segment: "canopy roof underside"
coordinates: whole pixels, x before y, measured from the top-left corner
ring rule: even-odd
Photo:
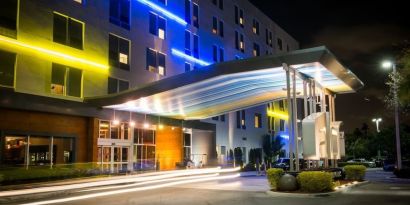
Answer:
[[[188,120],[195,119],[203,119],[232,111],[263,104],[276,99],[286,97],[286,73],[282,66],[285,63],[296,70],[305,77],[313,80],[322,87],[336,94],[354,92],[363,87],[363,83],[348,69],[343,66],[325,46],[300,50],[278,55],[258,57],[215,64],[209,66],[154,82],[124,92],[98,97],[87,98],[85,101],[105,108],[156,115]],[[303,95],[303,80],[297,77],[297,92]]]

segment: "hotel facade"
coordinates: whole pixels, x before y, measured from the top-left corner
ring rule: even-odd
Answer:
[[[2,4],[0,16],[0,164],[4,166],[63,164],[93,162],[112,172],[139,170],[173,170],[187,158],[204,165],[226,164],[228,151],[238,147],[242,149],[245,163],[250,149],[262,147],[262,135],[269,134],[289,139],[288,104],[285,95],[270,96],[270,100],[265,99],[238,105],[231,99],[221,93],[235,93],[239,87],[213,91],[214,84],[209,79],[221,79],[223,85],[237,82],[234,75],[225,80],[226,73],[215,74],[218,66],[230,66],[225,61],[247,63],[246,58],[283,55],[299,49],[298,42],[270,19],[246,0],[45,0],[41,1],[23,0],[4,0]],[[315,96],[315,109],[321,98]],[[324,111],[331,112],[331,106],[327,106]],[[253,84],[242,84],[243,89]],[[333,98],[328,97],[326,102],[331,102]],[[289,153],[289,143],[285,147]],[[236,70],[235,66],[228,69]],[[334,95],[329,91],[328,96]]]

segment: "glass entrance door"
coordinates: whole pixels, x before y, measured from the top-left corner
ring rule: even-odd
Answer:
[[[128,164],[129,148],[124,146],[100,146],[99,149],[99,159],[98,159],[102,169],[106,171],[113,172],[124,172],[128,170]]]

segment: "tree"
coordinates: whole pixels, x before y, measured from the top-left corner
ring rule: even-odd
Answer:
[[[278,136],[273,138],[271,138],[271,136],[267,134],[263,136],[262,135],[263,141],[263,143],[262,148],[265,155],[265,162],[270,165],[275,159],[278,155],[280,155],[282,149],[284,145],[283,141],[282,143],[282,138]]]
[[[243,154],[242,152],[242,148],[238,147],[234,149],[234,158],[236,166],[238,165],[242,167],[243,166],[243,162],[242,158]]]
[[[407,107],[410,103],[410,42],[407,41],[401,46],[400,53],[398,56],[398,64],[399,68],[398,70],[400,74],[401,78],[401,80],[399,83],[399,88],[400,88],[398,93],[401,105]]]

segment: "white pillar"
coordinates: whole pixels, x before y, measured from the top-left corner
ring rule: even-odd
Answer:
[[[287,64],[283,64],[283,68],[285,69],[286,73],[286,77],[287,93],[287,97],[288,115],[288,125],[289,143],[289,151],[290,167],[290,171],[294,171],[293,160],[293,143],[292,129],[293,125],[292,120],[292,113],[291,96],[290,88],[291,90],[290,83],[290,73],[289,68]]]
[[[307,83],[304,79],[303,81],[303,87],[304,103],[304,117],[307,117],[308,115],[308,106],[307,102],[308,104],[307,99]]]
[[[298,143],[298,131],[297,112],[297,106],[296,87],[296,72],[297,71],[293,70],[293,78],[292,76],[293,82],[293,107],[292,111],[293,119],[293,140],[295,147],[295,153],[296,161],[295,163],[296,169],[294,170],[299,171],[299,163],[298,148],[299,150]]]

